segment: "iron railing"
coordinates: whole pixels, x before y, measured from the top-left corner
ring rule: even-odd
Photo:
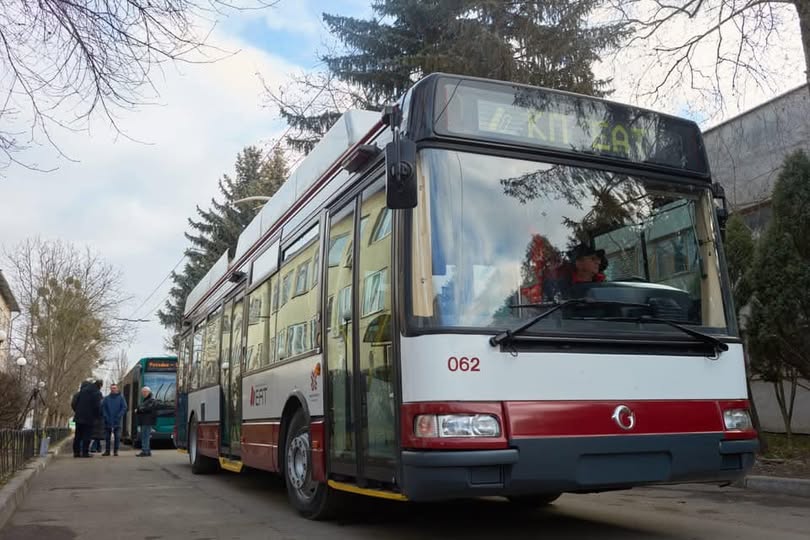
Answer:
[[[28,429],[22,430],[0,429],[0,482],[18,470],[24,467],[29,460],[39,455],[42,442],[45,438],[50,438],[50,446],[70,435],[72,431],[68,428],[46,428],[42,429]]]

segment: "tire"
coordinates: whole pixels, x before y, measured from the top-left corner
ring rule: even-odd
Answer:
[[[311,478],[312,465],[310,448],[309,427],[304,412],[299,408],[292,417],[288,426],[284,448],[282,468],[289,499],[293,507],[304,517],[315,520],[326,520],[334,516],[340,509],[344,500],[343,494],[328,487],[326,483],[315,482]]]
[[[192,471],[193,474],[211,474],[217,472],[219,467],[219,462],[215,459],[201,455],[198,450],[198,423],[193,416],[188,429],[188,453]]]
[[[544,507],[550,505],[560,497],[562,493],[550,493],[552,494],[528,495],[507,497],[510,503],[520,508],[527,509],[526,510]]]

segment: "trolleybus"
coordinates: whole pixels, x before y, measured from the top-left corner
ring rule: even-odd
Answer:
[[[123,422],[122,433],[122,440],[137,447],[141,446],[138,432],[139,428],[135,411],[136,406],[142,401],[141,390],[145,386],[150,388],[157,404],[157,413],[156,423],[153,429],[152,439],[158,441],[170,441],[175,430],[177,375],[177,356],[157,356],[141,358],[119,383],[119,387],[128,405],[128,409]]]
[[[421,501],[499,495],[521,505],[546,505],[562,493],[586,493],[663,483],[700,482],[726,484],[747,473],[758,445],[749,415],[743,349],[736,324],[721,241],[724,219],[722,191],[712,183],[701,133],[694,122],[599,99],[524,85],[431,73],[382,113],[351,110],[342,116],[239,237],[234,254],[225,253],[187,298],[178,378],[186,405],[177,420],[177,444],[187,449],[193,473],[250,466],[283,474],[291,503],[308,518],[327,517],[345,492],[399,500]]]

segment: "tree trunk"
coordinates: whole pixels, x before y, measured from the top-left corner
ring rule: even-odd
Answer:
[[[800,27],[800,32],[805,60],[805,73],[808,84],[810,84],[810,0],[794,0],[794,4],[797,9]]]
[[[788,410],[784,386],[784,376],[779,376],[773,384],[778,405],[779,405],[780,413],[782,417],[788,444],[791,447],[792,441],[791,419]]]

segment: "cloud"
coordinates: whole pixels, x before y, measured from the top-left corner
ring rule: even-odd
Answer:
[[[280,84],[299,67],[241,41],[233,35],[214,34],[216,45],[238,53],[211,64],[183,64],[167,67],[155,83],[159,94],[154,104],[116,114],[125,136],[119,136],[103,119],[94,119],[88,133],[57,132],[55,137],[62,151],[76,162],[60,157],[47,145],[33,147],[22,157],[43,167],[59,167],[55,172],[43,173],[16,167],[0,179],[0,243],[8,247],[28,236],[37,235],[88,245],[123,271],[125,291],[134,296],[130,311],[143,301],[179,259],[185,246],[186,217],[194,215],[195,204],[205,208],[217,193],[217,181],[221,175],[232,171],[237,152],[247,145],[266,142],[279,136],[284,127],[272,111],[261,107],[262,86],[257,72],[273,85]],[[139,326],[139,333],[130,350],[129,359],[162,352],[165,332],[149,309],[157,307],[170,287],[169,281],[134,315],[155,321]]]

